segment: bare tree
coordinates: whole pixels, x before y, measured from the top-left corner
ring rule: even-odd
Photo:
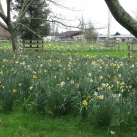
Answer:
[[[86,39],[87,40],[91,41],[92,40],[96,40],[98,35],[95,28],[91,22],[90,20],[89,22],[85,28],[84,31],[84,35]]]
[[[79,19],[79,23],[80,21],[79,25],[81,33],[84,33],[85,25],[84,18],[82,14],[81,19]]]
[[[120,4],[118,0],[105,0],[105,1],[113,16],[117,21],[119,23],[132,34],[137,38],[137,21],[130,16],[124,9]]]
[[[18,53],[19,49],[17,37],[18,35],[18,27],[20,23],[20,21],[24,16],[26,12],[30,6],[34,1],[35,0],[30,0],[29,2],[26,0],[24,0],[24,1],[21,11],[20,11],[16,22],[14,25],[13,22],[11,20],[11,10],[10,5],[11,7],[10,3],[11,5],[11,0],[7,0],[7,15],[5,14],[3,8],[1,4],[1,0],[0,1],[0,16],[5,23],[5,24],[0,21],[0,26],[1,26],[11,34],[12,43],[13,47],[13,51],[15,52],[16,50]]]

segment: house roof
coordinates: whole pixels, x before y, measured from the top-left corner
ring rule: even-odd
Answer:
[[[69,31],[62,33],[57,36],[58,37],[63,37],[68,36],[68,37],[76,33],[79,33],[81,31]]]
[[[77,38],[84,37],[84,34],[80,35],[73,36],[73,38]]]
[[[120,35],[114,35],[116,36],[110,35],[109,38],[132,38],[136,37],[130,34],[122,34]],[[102,35],[98,35],[99,38],[107,38],[109,36],[104,34]]]
[[[136,36],[129,34],[120,34],[122,35],[118,35],[112,36],[115,38],[134,38]]]
[[[98,35],[98,38],[108,38],[108,35],[102,34],[104,35]],[[109,38],[112,38],[114,36],[110,35]]]

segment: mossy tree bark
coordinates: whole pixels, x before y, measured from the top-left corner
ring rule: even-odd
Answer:
[[[137,21],[130,16],[124,9],[120,4],[118,0],[105,0],[106,3],[113,16],[116,20],[118,23],[119,23],[132,34],[137,38]]]

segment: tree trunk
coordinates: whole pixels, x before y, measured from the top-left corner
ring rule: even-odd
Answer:
[[[137,21],[132,18],[123,8],[120,4],[118,0],[105,0],[105,1],[113,16],[116,20],[118,23],[119,23],[132,34],[137,38]]]
[[[12,45],[14,53],[15,52],[19,52],[19,46],[18,42],[17,33],[16,31],[12,32],[11,33]]]

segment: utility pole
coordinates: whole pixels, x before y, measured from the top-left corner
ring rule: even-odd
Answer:
[[[110,28],[110,11],[108,9],[108,40],[109,40]]]

